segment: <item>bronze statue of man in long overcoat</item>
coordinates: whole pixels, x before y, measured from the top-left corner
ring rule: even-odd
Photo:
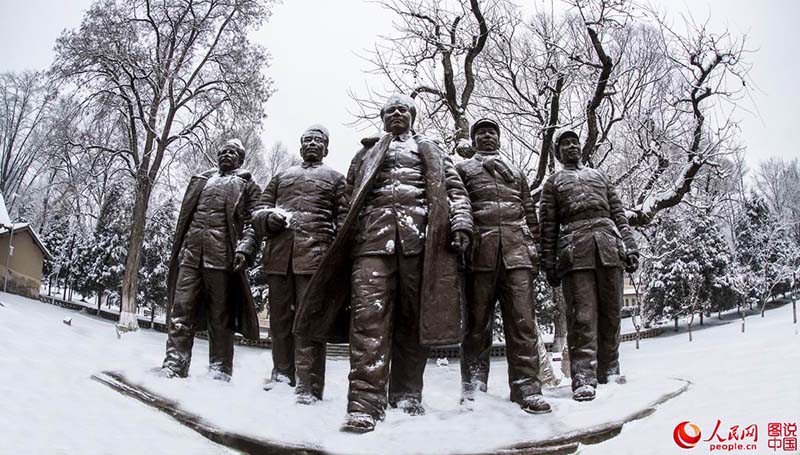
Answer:
[[[608,178],[602,171],[584,166],[581,161],[581,149],[579,137],[574,131],[564,130],[554,137],[554,152],[564,168],[549,177],[544,184],[540,201],[540,221],[543,268],[551,285],[556,286],[563,282],[563,292],[566,304],[568,340],[572,381],[573,399],[583,401],[594,399],[597,385],[619,377],[619,344],[621,309],[623,300],[623,268],[632,273],[638,266],[638,249],[620,199]]]
[[[301,136],[300,153],[303,159],[302,164],[291,167],[275,175],[262,193],[259,209],[254,217],[253,223],[258,233],[266,233],[267,239],[263,252],[263,269],[267,275],[269,290],[269,313],[272,347],[273,369],[266,389],[276,382],[286,382],[294,386],[297,379],[296,395],[298,403],[309,404],[323,397],[326,352],[325,343],[293,336],[292,327],[296,308],[302,300],[307,285],[333,241],[346,213],[345,179],[342,174],[324,164],[322,159],[328,154],[329,134],[326,128],[320,125],[312,125]]]
[[[476,390],[486,391],[487,387],[493,336],[494,311],[498,300],[501,308],[508,363],[508,378],[512,401],[519,404],[524,411],[535,414],[550,412],[550,405],[542,398],[539,378],[538,337],[534,306],[534,280],[539,267],[538,248],[539,227],[535,207],[525,174],[499,155],[500,125],[492,119],[482,119],[475,122],[470,130],[473,146],[477,151],[473,157],[455,165],[470,196],[476,233],[470,257],[466,282],[467,309],[466,314],[466,334],[462,345],[461,368],[463,402],[472,401]]]
[[[348,413],[342,431],[371,432],[377,420],[383,419],[387,403],[412,415],[423,414],[422,398],[423,376],[430,345],[455,344],[461,341],[461,299],[458,255],[468,248],[473,227],[468,196],[451,160],[438,144],[410,130],[417,112],[413,100],[406,96],[391,96],[380,112],[386,133],[376,141],[362,141],[363,147],[353,159],[347,177],[349,211],[338,235],[310,284],[295,320],[295,334],[322,339],[330,333],[340,306],[349,298],[351,307]]]
[[[168,377],[187,377],[195,332],[207,327],[209,336],[209,371],[215,379],[229,380],[232,372],[234,333],[239,331],[244,337],[257,340],[259,336],[257,316],[246,273],[246,266],[253,261],[257,249],[254,232],[250,224],[252,214],[257,204],[260,190],[249,172],[239,168],[245,157],[245,148],[237,138],[225,143],[218,153],[218,168],[192,177],[183,200],[177,225],[168,274],[168,303],[167,314],[168,336],[162,371]]]

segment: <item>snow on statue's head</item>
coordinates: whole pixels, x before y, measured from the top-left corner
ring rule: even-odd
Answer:
[[[313,133],[317,133],[323,136],[325,141],[326,146],[329,142],[329,132],[327,128],[320,124],[313,124],[306,129],[301,136],[301,143],[304,137]]]
[[[237,138],[227,140],[223,146],[222,146],[221,150],[231,149],[236,151],[240,158],[240,163],[244,162],[246,154],[244,146],[241,140]]]

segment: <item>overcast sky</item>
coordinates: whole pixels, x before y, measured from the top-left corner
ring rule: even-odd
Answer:
[[[278,90],[266,105],[267,116],[263,136],[267,147],[280,139],[294,152],[299,149],[299,135],[312,123],[322,123],[331,130],[329,163],[344,173],[361,137],[376,131],[358,131],[347,124],[353,121],[354,103],[348,95],[348,89],[363,93],[367,86],[380,88],[384,82],[362,73],[366,64],[357,56],[372,47],[378,35],[391,32],[392,17],[375,3],[359,0],[287,0],[274,8],[271,20],[253,37],[270,51],[272,58],[268,72]],[[674,13],[690,11],[695,18],[702,20],[710,16],[713,28],[729,27],[732,32],[748,34],[748,47],[755,50],[749,57],[753,65],[750,98],[736,115],[740,119],[743,142],[748,146],[747,159],[751,167],[769,156],[798,157],[800,140],[800,85],[796,80],[800,72],[800,61],[797,45],[800,40],[800,2],[792,0],[756,2],[748,0],[659,0],[657,4]],[[92,0],[0,0],[0,71],[46,68],[52,60],[54,41],[63,29],[77,27]],[[527,6],[549,7],[550,1],[532,0],[523,3]]]

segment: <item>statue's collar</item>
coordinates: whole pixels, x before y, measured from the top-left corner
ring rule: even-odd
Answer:
[[[392,140],[395,141],[405,142],[405,141],[409,140],[412,136],[411,132],[409,131],[410,132],[406,132],[399,135],[395,135]]]

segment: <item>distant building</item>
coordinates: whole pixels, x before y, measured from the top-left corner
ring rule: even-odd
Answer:
[[[9,292],[37,299],[39,295],[44,259],[51,260],[52,256],[43,243],[33,228],[28,223],[20,223],[12,224],[7,212],[3,197],[0,194],[0,291],[4,288]]]
[[[637,302],[637,298],[641,299],[643,297],[641,294],[641,290],[640,288],[638,297],[634,285],[629,274],[626,274],[624,278],[623,303],[623,309],[630,310],[632,311],[636,306]]]
[[[38,299],[44,260],[51,260],[52,256],[31,226],[26,223],[18,223],[13,226],[13,237],[10,227],[6,225],[0,226],[0,285],[5,286],[8,292]]]

